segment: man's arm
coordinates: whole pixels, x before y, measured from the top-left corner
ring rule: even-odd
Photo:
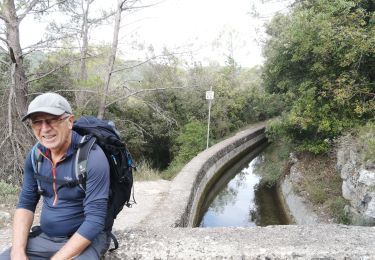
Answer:
[[[85,238],[76,232],[62,248],[50,259],[53,260],[60,260],[72,259],[77,256],[82,252],[84,251],[86,247],[90,245],[91,241]]]
[[[83,203],[85,215],[85,220],[80,227],[63,247],[56,253],[52,259],[70,259],[79,255],[88,247],[93,239],[103,230],[104,226],[107,209],[107,203],[109,191],[109,164],[102,150],[100,149],[95,149],[90,152],[88,164],[85,197]]]
[[[37,192],[37,184],[34,178],[34,173],[31,161],[31,151],[27,156],[24,169],[25,169],[22,189],[21,190],[19,200],[15,212],[13,220],[13,229],[12,240],[11,259],[28,259],[26,255],[26,248],[29,234],[33,221],[35,208],[39,200],[39,196]]]
[[[14,215],[13,226],[13,233],[12,240],[11,259],[27,259],[26,252],[26,247],[28,239],[29,232],[34,218],[34,213],[29,210],[21,208],[17,208]]]

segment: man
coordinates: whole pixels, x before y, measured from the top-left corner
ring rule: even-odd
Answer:
[[[99,259],[105,253],[109,246],[110,238],[107,232],[103,231],[106,214],[109,189],[109,165],[104,153],[100,147],[95,145],[89,154],[87,168],[86,190],[84,190],[78,185],[71,187],[63,186],[62,182],[76,179],[74,168],[75,152],[82,137],[72,130],[74,118],[70,104],[65,98],[55,93],[46,93],[36,97],[29,105],[27,113],[22,120],[29,120],[33,133],[40,143],[36,146],[42,157],[42,163],[36,175],[32,162],[33,150],[28,154],[25,163],[23,186],[14,216],[12,247],[0,255],[0,259]],[[29,233],[33,222],[35,209],[41,194],[43,198],[43,204],[40,219],[40,228]]]

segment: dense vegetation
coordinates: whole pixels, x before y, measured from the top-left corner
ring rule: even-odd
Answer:
[[[287,105],[283,114],[268,126],[267,131],[269,138],[275,141],[263,155],[264,162],[258,166],[265,177],[262,180],[270,184],[278,182],[282,176],[290,170],[290,153],[295,151],[294,158],[298,158],[298,169],[300,176],[295,188],[299,192],[315,205],[319,205],[319,211],[326,211],[335,222],[347,224],[351,222],[351,216],[344,210],[347,203],[342,196],[342,181],[336,169],[335,146],[338,137],[347,132],[351,133],[352,142],[357,143],[357,150],[365,163],[370,164],[374,162],[375,88],[375,2],[371,0],[303,0],[295,2],[288,14],[279,14],[268,24],[267,31],[269,37],[265,45],[264,52],[266,60],[263,69],[264,86],[267,92],[278,95]]]
[[[266,44],[264,52],[266,59],[263,76],[265,87],[268,92],[281,95],[288,105],[288,110],[279,120],[269,127],[269,136],[274,139],[281,137],[286,137],[294,143],[301,151],[308,151],[318,154],[329,150],[334,139],[347,129],[374,119],[375,111],[375,16],[375,3],[371,0],[301,0],[296,3],[289,14],[276,16],[268,26],[267,31],[270,37]]]
[[[114,76],[111,88],[114,92],[108,99],[112,103],[107,107],[105,119],[113,120],[126,141],[136,161],[146,165],[151,169],[164,170],[171,166],[163,177],[170,178],[186,162],[206,147],[208,103],[205,99],[205,91],[212,87],[215,92],[215,98],[212,104],[210,142],[211,144],[243,126],[277,115],[282,107],[282,103],[276,95],[266,93],[262,88],[259,67],[249,69],[241,68],[234,63],[228,63],[227,66],[213,65],[205,67],[199,64],[184,67],[184,61],[173,55],[169,54],[163,57],[138,66],[140,61],[125,61],[117,58],[117,64],[130,67],[135,64],[134,68],[125,70]],[[66,60],[71,60],[80,54],[69,52],[55,52],[45,53],[39,52],[28,57],[29,71],[38,75],[57,67],[63,67],[30,84],[30,99],[38,93],[49,91],[56,91],[68,98],[72,105],[77,117],[83,114],[88,115],[96,115],[100,97],[96,90],[103,80],[102,71],[106,59],[100,58],[91,59],[88,63],[88,80],[82,81],[76,78],[77,64],[63,65]],[[10,182],[17,183],[21,178],[4,178]],[[9,174],[10,169],[3,174],[7,176],[15,176]],[[98,51],[102,48],[96,47],[92,52]],[[9,94],[4,91],[3,99]]]
[[[244,69],[237,65],[231,54],[227,56],[227,65],[219,65],[214,62],[207,66],[203,66],[191,57],[176,56],[166,49],[162,54],[156,54],[154,48],[134,41],[124,49],[121,42],[127,35],[121,35],[122,19],[145,7],[140,0],[119,0],[111,2],[113,6],[103,5],[106,0],[40,0],[36,1],[8,0],[0,3],[0,33],[4,36],[0,42],[0,97],[2,101],[2,109],[0,114],[1,134],[0,178],[8,183],[19,184],[21,180],[24,158],[35,140],[28,126],[19,121],[26,111],[28,102],[39,93],[49,91],[59,92],[69,99],[77,117],[84,114],[96,116],[114,121],[126,141],[137,162],[144,162],[141,168],[150,167],[154,170],[168,170],[164,177],[171,177],[177,168],[204,148],[206,143],[207,105],[204,93],[212,87],[215,93],[211,114],[211,143],[250,123],[278,115],[284,105],[278,95],[266,93],[260,80],[261,68]],[[40,41],[23,49],[20,40],[28,35],[20,35],[20,24],[25,22],[26,15],[35,22],[50,22],[45,35],[40,35]],[[91,36],[95,34],[95,29],[103,25],[112,26],[114,37],[101,43],[91,41]],[[136,50],[141,53],[139,58],[132,60],[124,59],[124,53]]]
[[[140,93],[118,101],[108,107],[105,118],[114,121],[127,143],[136,161],[146,161],[153,169],[164,170],[171,164],[173,168],[186,162],[206,147],[208,103],[205,99],[205,92],[212,86],[215,93],[215,98],[212,105],[210,142],[212,143],[245,125],[277,115],[282,104],[276,96],[265,93],[261,87],[260,68],[243,69],[233,64],[226,66],[215,65],[204,67],[196,63],[192,68],[182,68],[182,62],[177,57],[170,55],[166,58],[152,62],[121,73],[119,81],[130,79],[121,91],[132,89]],[[86,102],[84,106],[76,101],[71,92],[66,92],[60,87],[66,82],[75,82],[74,76],[70,70],[61,70],[32,85],[32,92],[61,91],[69,98],[78,114],[96,114],[95,105],[98,101],[98,97],[90,93],[83,93],[81,97]],[[95,88],[96,80],[89,79],[84,88],[89,90]],[[50,54],[40,66],[43,67],[57,56]],[[99,61],[89,66],[99,66]],[[174,173],[167,173],[168,178]],[[73,83],[72,90],[76,89]]]
[[[187,60],[165,50],[163,55],[156,55],[152,46],[143,47],[145,57],[134,60],[127,60],[119,55],[118,46],[121,17],[133,12],[127,1],[120,1],[116,10],[104,10],[100,17],[94,17],[89,8],[91,4],[100,0],[49,1],[45,0],[27,2],[15,0],[0,4],[0,20],[6,26],[1,28],[8,46],[1,51],[0,76],[0,97],[3,105],[0,113],[1,135],[0,179],[16,184],[20,182],[23,158],[34,141],[29,128],[19,120],[26,108],[25,104],[37,94],[46,91],[57,91],[67,97],[73,105],[77,117],[83,114],[96,115],[115,122],[137,161],[157,170],[166,170],[164,177],[171,177],[176,169],[204,148],[206,143],[207,105],[204,92],[212,87],[215,93],[211,114],[211,144],[248,124],[283,114],[268,127],[268,134],[271,140],[285,139],[302,151],[309,151],[317,154],[327,152],[335,138],[347,129],[374,119],[375,111],[375,27],[375,3],[371,0],[296,0],[289,13],[276,15],[267,27],[268,38],[264,47],[265,62],[264,67],[240,68],[229,52],[225,66],[214,63],[204,66],[193,59]],[[26,51],[20,47],[18,26],[29,12],[38,14],[38,19],[58,11],[70,18],[66,23],[51,23],[46,39]],[[113,43],[101,44],[90,42],[90,30],[101,25],[101,23],[114,24]],[[288,157],[286,149],[281,157]],[[370,121],[368,128],[373,129]],[[275,169],[279,166],[268,166]]]

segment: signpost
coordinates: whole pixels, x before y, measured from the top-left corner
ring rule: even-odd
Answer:
[[[210,101],[209,102],[208,112],[208,116],[207,133],[207,140],[206,149],[208,148],[209,144],[209,139],[210,123],[210,117],[211,103],[214,98],[214,91],[212,91],[212,86],[211,86],[209,91],[206,91],[206,100]]]

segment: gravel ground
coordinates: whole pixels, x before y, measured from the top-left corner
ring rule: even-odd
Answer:
[[[134,204],[132,208],[124,208],[115,221],[114,230],[120,231],[126,228],[140,226],[143,220],[149,218],[149,216],[158,205],[164,196],[168,191],[170,182],[163,180],[156,180],[158,181],[136,182],[134,183],[135,199],[138,204]],[[4,217],[0,219],[0,252],[10,246],[12,230],[11,229],[12,222],[11,217],[14,212],[14,205],[8,205],[4,204],[0,206],[0,217],[2,211]],[[40,210],[37,210],[36,217],[34,223],[38,223],[39,215]]]

